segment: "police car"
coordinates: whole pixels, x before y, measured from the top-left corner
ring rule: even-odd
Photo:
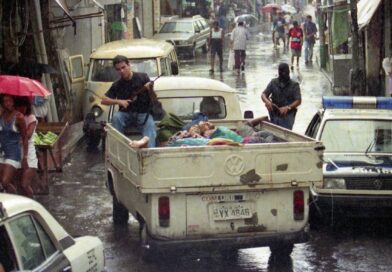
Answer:
[[[352,217],[392,217],[392,99],[384,97],[323,97],[323,107],[312,119],[306,131],[306,135],[321,141],[325,146],[323,172],[324,177],[323,184],[316,184],[312,189],[313,201],[311,205],[311,215],[316,217],[320,216],[324,219],[333,219],[337,214]]]
[[[104,260],[103,245],[99,238],[87,236],[76,238],[71,237],[48,212],[45,208],[35,201],[31,199],[19,196],[2,193],[0,193],[0,263],[6,271],[104,271]]]

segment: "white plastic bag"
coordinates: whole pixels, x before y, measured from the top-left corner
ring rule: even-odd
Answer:
[[[234,54],[234,50],[231,49],[229,53],[228,64],[228,69],[231,70],[232,70],[235,64]]]

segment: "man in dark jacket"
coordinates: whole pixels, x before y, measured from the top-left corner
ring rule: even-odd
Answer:
[[[295,120],[295,116],[297,111],[297,107],[301,104],[301,97],[300,88],[298,83],[290,79],[290,71],[289,67],[287,63],[280,63],[278,70],[279,74],[278,78],[272,79],[264,91],[261,96],[262,101],[264,102],[269,112],[271,122],[277,125],[284,127],[288,129],[292,129]]]
[[[118,130],[123,133],[127,127],[134,126],[142,132],[143,136],[147,136],[149,139],[148,147],[155,147],[156,134],[155,125],[152,115],[150,114],[152,102],[152,98],[156,98],[156,95],[152,88],[152,84],[147,74],[134,72],[132,70],[127,57],[119,55],[113,59],[113,66],[119,74],[121,78],[119,80],[115,81],[102,99],[101,103],[105,105],[119,105],[120,109],[114,115],[112,119],[112,125]]]

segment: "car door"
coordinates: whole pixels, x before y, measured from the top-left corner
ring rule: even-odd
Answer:
[[[6,228],[10,241],[11,251],[14,252],[17,265],[19,270],[38,271],[70,271],[71,267],[69,261],[61,251],[56,248],[56,244],[50,234],[33,215],[26,213],[18,216],[9,220]]]
[[[71,81],[72,94],[74,103],[74,107],[73,112],[71,112],[72,117],[72,122],[77,122],[83,120],[82,111],[83,99],[84,95],[85,83],[84,62],[83,55],[75,55],[69,57],[69,70]]]

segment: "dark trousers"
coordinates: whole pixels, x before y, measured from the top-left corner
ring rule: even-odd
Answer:
[[[245,50],[234,50],[235,65],[235,69],[240,69],[241,65],[245,65],[245,62],[246,54]]]

